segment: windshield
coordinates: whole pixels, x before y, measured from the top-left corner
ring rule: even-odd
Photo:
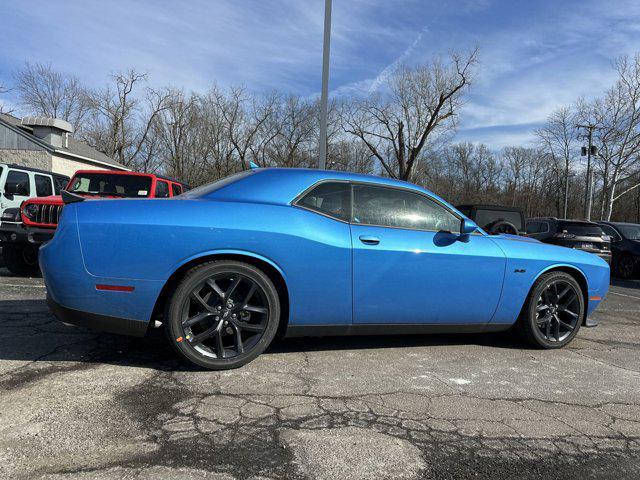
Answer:
[[[514,225],[519,230],[523,230],[522,219],[521,214],[516,211],[490,210],[491,209],[478,209],[476,212],[476,216],[475,221],[481,228],[486,229],[490,227],[492,223],[499,221],[505,221]]]
[[[89,195],[137,198],[149,196],[151,187],[151,177],[143,175],[110,174],[108,173],[83,173],[75,175],[67,190],[74,193]]]
[[[187,198],[198,198],[203,197],[219,189],[237,181],[253,173],[252,169],[243,171],[208,184],[206,184],[188,191],[180,195],[180,197]]]
[[[640,240],[640,225],[619,225],[615,225],[621,233],[626,239],[631,240]]]
[[[597,225],[590,224],[586,223],[560,222],[558,225],[558,231],[578,236],[602,236],[604,233],[601,228]]]

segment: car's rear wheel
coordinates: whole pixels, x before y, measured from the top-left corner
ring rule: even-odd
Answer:
[[[237,368],[253,360],[269,346],[277,331],[280,313],[280,304],[276,288],[266,274],[252,265],[235,261],[214,261],[196,267],[187,273],[176,289],[169,303],[164,322],[169,340],[184,358],[200,366],[215,370]]]
[[[635,270],[636,264],[635,260],[633,256],[628,254],[623,254],[615,258],[614,269],[615,274],[620,278],[625,279],[630,279],[634,277]]]
[[[518,320],[516,327],[523,338],[534,346],[547,349],[560,348],[568,344],[577,334],[584,316],[584,298],[580,286],[574,277],[564,272],[549,272],[541,276],[535,283],[531,290]]]
[[[38,260],[38,247],[30,245],[22,246],[7,245],[5,244],[2,249],[4,263],[7,269],[12,273],[16,275],[33,275],[37,273],[39,269]]]

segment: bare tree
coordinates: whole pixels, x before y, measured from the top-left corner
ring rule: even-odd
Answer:
[[[563,186],[563,217],[567,219],[569,202],[569,182],[574,164],[577,156],[576,151],[578,147],[577,142],[577,130],[576,126],[577,122],[576,113],[572,108],[564,106],[553,112],[548,118],[544,126],[539,129],[535,132],[541,148],[551,157],[555,168],[561,175]]]
[[[405,67],[396,72],[389,81],[390,95],[381,95],[355,102],[345,109],[343,116],[343,129],[361,139],[368,147],[390,177],[410,180],[416,164],[419,160],[424,148],[439,134],[455,129],[457,113],[462,106],[464,95],[470,85],[473,69],[477,61],[478,52],[476,48],[469,55],[452,54],[449,63],[445,65],[437,57],[429,64],[412,68]]]
[[[92,94],[90,99],[91,117],[85,136],[88,143],[126,166],[135,166],[138,157],[144,146],[156,116],[167,107],[168,92],[157,92],[147,88],[142,100],[134,90],[146,82],[146,75],[138,73],[133,68],[126,72],[113,75],[114,85]]]
[[[15,110],[14,108],[7,106],[4,102],[0,101],[0,114],[4,113],[5,114],[10,114],[14,112]],[[8,88],[3,85],[5,84],[0,83],[0,95],[2,95],[8,93],[11,89]]]
[[[20,106],[32,114],[63,119],[71,123],[76,132],[81,131],[84,120],[90,109],[87,90],[81,84],[77,77],[55,71],[49,64],[28,63],[16,74],[16,88],[20,96]]]
[[[589,120],[595,124],[594,141],[599,147],[599,154],[595,161],[602,177],[601,217],[607,220],[611,218],[615,202],[636,187],[632,186],[619,192],[618,187],[638,175],[638,169],[640,150],[640,54],[632,59],[621,57],[615,62],[619,80],[603,97],[594,101],[588,110]]]

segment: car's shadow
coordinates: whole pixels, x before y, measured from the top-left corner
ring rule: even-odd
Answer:
[[[144,338],[139,338],[100,333],[78,327],[65,325],[59,322],[49,313],[44,300],[2,300],[0,304],[0,360],[32,362],[41,362],[53,365],[71,362],[100,363],[178,371],[198,370],[180,359],[166,339],[162,328],[152,329]],[[334,337],[310,337],[277,339],[263,355],[271,355],[308,351],[333,351],[452,345],[482,345],[500,348],[527,348],[509,333],[495,334],[354,336]],[[0,379],[5,372],[0,369]]]

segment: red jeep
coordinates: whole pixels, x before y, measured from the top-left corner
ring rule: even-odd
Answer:
[[[20,209],[5,209],[0,227],[0,236],[5,266],[14,274],[32,274],[38,271],[37,254],[39,246],[53,237],[64,204],[61,195],[31,198],[23,202]],[[189,187],[182,182],[158,175],[145,173],[99,170],[78,170],[64,189],[74,194],[89,197],[118,198],[169,198],[183,193]]]

